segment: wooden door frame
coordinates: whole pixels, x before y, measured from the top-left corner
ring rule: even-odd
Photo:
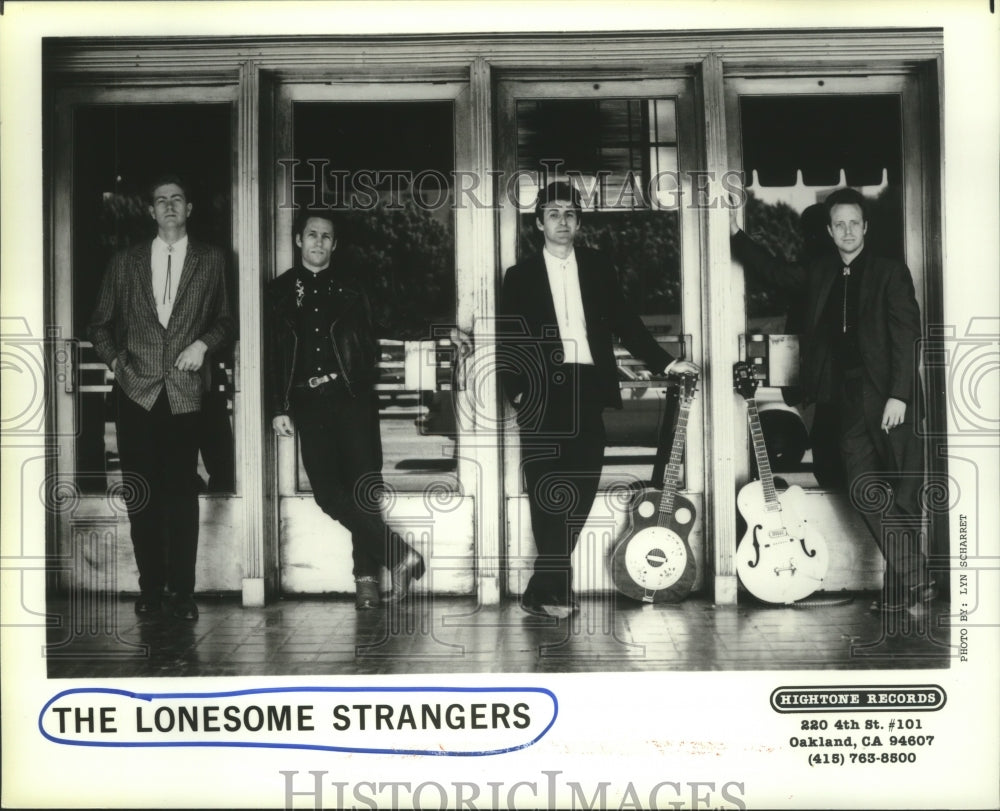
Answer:
[[[704,351],[702,337],[702,292],[703,264],[701,256],[702,221],[691,202],[694,198],[691,172],[700,165],[701,148],[696,117],[696,87],[690,72],[682,65],[676,65],[659,76],[642,78],[622,77],[615,69],[583,71],[564,70],[500,74],[496,83],[496,123],[497,165],[502,193],[498,202],[499,256],[499,273],[516,263],[516,246],[520,213],[509,198],[508,181],[517,170],[516,139],[516,106],[518,101],[536,99],[603,99],[626,98],[646,99],[669,98],[678,100],[676,114],[679,186],[679,233],[681,245],[681,319],[684,334],[691,336],[691,359],[704,366]],[[511,544],[520,539],[521,531],[510,505],[521,498],[520,447],[511,408],[505,404],[506,424],[511,427],[504,443],[503,495],[506,533],[505,560],[512,556]],[[704,506],[707,438],[703,431],[693,430],[688,435],[685,456],[685,486],[680,491]],[[704,423],[706,411],[701,402],[695,399],[689,422],[693,427]],[[604,560],[594,560],[576,569],[604,569]],[[705,527],[704,508],[699,523]],[[602,589],[603,580],[594,584]]]
[[[274,77],[270,118],[273,138],[268,166],[262,166],[263,198],[269,202],[270,255],[266,261],[272,278],[295,263],[291,234],[294,211],[277,203],[281,198],[275,179],[278,157],[293,155],[292,106],[298,102],[392,102],[447,101],[453,105],[456,177],[487,178],[481,139],[473,138],[477,113],[476,96],[469,79],[414,76],[405,82],[397,75],[385,76],[373,94],[373,76],[361,80],[316,81],[316,76]],[[497,601],[496,571],[490,562],[496,559],[497,538],[491,505],[499,476],[496,443],[473,431],[474,425],[495,425],[495,399],[465,389],[455,394],[467,402],[461,413],[473,415],[472,421],[458,421],[456,458],[459,489],[447,498],[465,504],[464,509],[471,510],[471,559],[463,565],[456,555],[443,566],[430,559],[428,568],[448,571],[464,565],[476,596],[486,604]],[[478,314],[492,309],[492,243],[486,236],[492,234],[490,205],[476,206],[456,188],[456,206],[454,211],[456,326],[470,337],[476,335]],[[272,437],[268,443],[275,458],[273,501],[283,527],[288,525],[285,506],[313,497],[296,491],[296,450],[293,442],[282,442]],[[396,502],[431,503],[426,493],[400,491],[394,494]],[[480,182],[476,196],[490,185]]]
[[[77,343],[82,339],[83,324],[74,324],[73,222],[75,114],[79,108],[107,105],[227,104],[231,106],[231,141],[235,148],[238,142],[239,95],[236,83],[186,84],[123,82],[112,85],[70,84],[54,88],[46,97],[46,112],[52,156],[47,166],[48,234],[47,240],[46,311],[60,333],[58,357],[65,358],[62,386],[50,389],[51,405],[47,414],[48,429],[59,452],[51,455],[46,477],[66,492],[73,491],[73,510],[48,510],[48,552],[56,558],[73,545],[77,534],[76,524],[98,521],[114,540],[117,554],[107,550],[105,564],[117,570],[132,563],[126,518],[110,488],[103,494],[81,494],[75,482],[77,424],[74,398],[78,396],[79,370],[71,367],[79,358]],[[251,525],[255,518],[245,510],[244,427],[248,418],[243,407],[239,372],[241,360],[237,335],[233,410],[234,432],[234,493],[203,495],[200,500],[211,503],[215,514],[237,528]],[[239,255],[238,166],[234,147],[230,176],[232,206],[229,256]],[[51,588],[78,587],[76,581],[85,576],[94,586],[98,577],[117,583],[117,572],[101,572],[97,566],[91,574],[63,572],[52,579]],[[240,589],[240,573],[232,566],[218,573],[213,589]],[[246,289],[239,289],[240,323],[245,323],[242,311]],[[238,280],[242,275],[234,269],[231,277]],[[126,583],[120,584],[126,591],[133,587]],[[73,335],[64,334],[68,326]]]

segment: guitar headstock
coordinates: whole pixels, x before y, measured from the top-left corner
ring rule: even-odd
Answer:
[[[675,379],[678,387],[680,400],[684,402],[689,402],[693,400],[697,389],[699,375],[695,372],[686,372],[676,375],[671,375],[672,379]]]
[[[733,373],[734,380],[733,384],[735,389],[744,399],[749,400],[753,398],[759,385],[759,382],[754,374],[753,368],[751,364],[745,361],[740,361],[734,364]]]

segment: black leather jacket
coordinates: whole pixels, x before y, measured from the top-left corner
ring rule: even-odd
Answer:
[[[360,284],[348,273],[338,269],[338,291],[343,297],[341,310],[331,324],[331,336],[341,378],[353,397],[372,389],[377,380],[378,345],[376,340],[370,303]],[[299,337],[296,332],[296,318],[297,297],[295,285],[298,269],[292,268],[274,279],[267,287],[265,299],[265,344],[267,352],[265,375],[268,385],[268,400],[272,417],[288,413]]]

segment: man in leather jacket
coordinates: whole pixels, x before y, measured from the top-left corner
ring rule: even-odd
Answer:
[[[376,389],[378,350],[370,304],[362,287],[343,264],[332,261],[336,245],[335,225],[329,211],[299,211],[293,231],[302,260],[270,283],[266,291],[267,369],[272,426],[278,437],[293,437],[296,430],[301,434],[300,453],[318,505],[351,532],[357,608],[361,610],[379,607],[379,575],[383,566],[389,569],[393,580],[388,602],[397,603],[406,597],[411,580],[420,578],[425,571],[423,557],[385,524],[377,499],[382,487],[382,452]]]

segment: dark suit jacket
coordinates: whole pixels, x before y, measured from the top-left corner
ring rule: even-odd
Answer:
[[[907,420],[920,411],[922,400],[916,353],[921,331],[920,315],[909,270],[903,262],[876,257],[866,250],[864,274],[859,295],[859,341],[864,368],[880,396],[899,399],[912,406],[907,408]],[[800,373],[804,401],[831,402],[836,396],[832,365],[833,348],[830,334],[821,323],[830,292],[843,269],[838,255],[824,256],[805,266],[785,262],[774,257],[741,231],[732,240],[733,253],[746,269],[772,286],[805,291],[804,333],[801,344]]]
[[[226,290],[224,254],[218,248],[190,240],[170,319],[165,329],[159,321],[152,286],[151,239],[114,254],[110,261],[102,283],[88,333],[100,358],[109,365],[116,359],[115,377],[123,393],[149,411],[165,385],[172,413],[178,414],[199,411],[205,386],[204,371],[180,371],[173,365],[181,351],[199,338],[208,346],[206,357],[233,339],[234,325]]]
[[[498,360],[503,388],[511,402],[517,395],[532,390],[531,375],[544,374],[548,380],[560,364],[560,342],[554,303],[543,256],[539,253],[507,270],[503,283],[498,328]],[[589,346],[600,380],[600,406],[622,407],[612,336],[617,335],[628,350],[654,372],[661,372],[673,359],[655,340],[638,317],[625,302],[618,277],[611,263],[600,254],[587,248],[575,248]]]

